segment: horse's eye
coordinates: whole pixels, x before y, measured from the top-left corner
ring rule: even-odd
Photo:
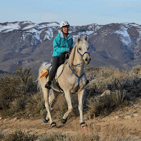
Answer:
[[[78,49],[81,50],[81,48]]]

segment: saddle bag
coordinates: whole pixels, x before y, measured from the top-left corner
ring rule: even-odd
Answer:
[[[40,71],[39,75],[40,79],[48,75],[49,73],[50,67],[51,69],[52,64],[48,64],[44,69]]]
[[[44,77],[48,74],[48,70],[47,69],[43,69],[40,73],[40,79]]]

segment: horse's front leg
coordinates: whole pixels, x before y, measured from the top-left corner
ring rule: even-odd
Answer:
[[[86,127],[86,125],[83,118],[83,98],[85,89],[81,89],[83,90],[78,91],[78,105],[79,103],[78,107],[80,115],[80,124],[82,129],[85,129]]]
[[[62,119],[62,123],[66,124],[65,123],[67,122],[67,118],[70,112],[72,112],[73,109],[71,99],[71,95],[70,91],[63,91],[65,92],[65,96],[68,106],[68,110],[64,115]]]

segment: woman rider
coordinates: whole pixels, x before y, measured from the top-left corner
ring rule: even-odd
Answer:
[[[51,89],[50,88],[51,82],[53,79],[56,73],[57,69],[60,65],[64,63],[65,59],[65,55],[71,51],[73,47],[73,42],[72,35],[68,33],[70,25],[69,24],[67,21],[63,21],[60,23],[61,33],[58,34],[54,39],[53,44],[53,48],[52,63],[52,69],[50,70],[49,77],[49,81],[46,83],[45,88]]]

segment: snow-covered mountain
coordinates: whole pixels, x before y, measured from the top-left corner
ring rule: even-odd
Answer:
[[[23,68],[31,67],[34,74],[37,74],[39,67],[43,61],[50,61],[52,53],[52,43],[55,36],[60,32],[59,23],[57,22],[49,22],[41,23],[37,24],[29,21],[22,21],[20,22],[12,22],[0,23],[0,70],[11,72],[15,70],[16,65],[24,66]],[[70,32],[73,36],[74,42],[75,45],[75,40],[79,37],[83,38],[88,35],[89,42],[91,47],[91,54],[92,60],[90,65],[97,66],[101,66],[105,65],[106,66],[108,65],[122,68],[136,66],[134,65],[140,64],[141,56],[141,25],[133,23],[114,23],[110,24],[104,25],[93,24],[82,26],[70,26]]]

